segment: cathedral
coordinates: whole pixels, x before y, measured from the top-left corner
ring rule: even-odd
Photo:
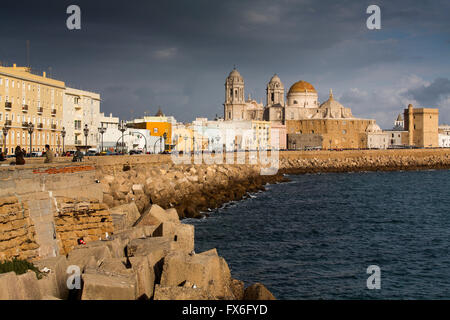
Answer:
[[[350,109],[343,106],[333,98],[332,92],[330,90],[330,98],[319,106],[318,94],[314,86],[305,81],[298,81],[291,86],[285,98],[285,90],[280,78],[275,74],[270,80],[266,88],[266,106],[249,97],[246,101],[245,98],[245,88],[244,79],[236,69],[233,69],[227,78],[225,84],[225,92],[224,115],[224,120],[247,120],[268,121],[278,124],[285,124],[287,120],[326,119],[349,119],[353,118],[352,114]]]
[[[363,148],[367,147],[376,127],[376,120],[356,118],[352,114],[351,109],[345,107],[335,99],[331,89],[328,100],[319,104],[317,91],[312,84],[302,80],[294,83],[286,94],[284,86],[279,77],[275,74],[270,80],[266,88],[266,105],[249,98],[245,101],[244,80],[237,70],[233,69],[225,81],[224,121],[270,121],[272,127],[284,128],[287,135],[287,148],[292,149],[300,149],[317,148],[326,149],[355,148]]]

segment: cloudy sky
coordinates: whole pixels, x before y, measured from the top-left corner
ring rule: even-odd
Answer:
[[[351,107],[355,116],[375,119],[384,128],[390,128],[394,119],[409,102],[417,106],[440,108],[440,123],[450,123],[450,0],[353,1],[325,0],[191,0],[129,1],[93,0],[85,1],[45,0],[33,1],[13,0],[0,4],[0,61],[4,64],[26,65],[26,40],[30,41],[30,64],[35,72],[47,71],[55,78],[65,81],[68,86],[99,92],[102,96],[102,111],[127,119],[155,113],[160,105],[166,114],[173,115],[180,121],[190,121],[199,116],[213,118],[216,114],[223,115],[224,86],[225,78],[235,65],[245,79],[246,93],[259,100],[264,99],[265,86],[274,73],[278,73],[287,90],[295,81],[304,80],[312,83],[318,91],[320,102],[326,100],[330,87],[341,104]],[[66,7],[75,3],[81,7],[81,30],[71,31],[66,28]],[[381,8],[381,30],[370,30],[366,28],[367,6],[375,4]]]

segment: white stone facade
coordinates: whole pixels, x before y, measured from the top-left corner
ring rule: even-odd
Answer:
[[[438,135],[439,143],[439,147],[444,148],[450,148],[450,126],[448,125],[443,125],[438,127],[439,134]]]
[[[92,149],[96,149],[99,142],[98,137],[98,129],[100,125],[100,103],[101,101],[100,94],[71,88],[67,87],[64,92],[63,109],[63,125],[66,132],[65,141],[65,150],[73,150],[78,146],[86,146],[86,139],[83,131],[87,123],[87,125],[89,130],[87,138],[87,145]]]
[[[372,149],[387,149],[389,146],[389,135],[387,132],[383,132],[380,127],[376,124],[374,123],[370,123],[366,130],[367,134],[367,148]]]

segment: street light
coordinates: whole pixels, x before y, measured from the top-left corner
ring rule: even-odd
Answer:
[[[121,120],[121,121],[118,127],[122,134],[122,154],[124,154],[124,132],[127,130],[126,125],[124,121],[125,120]]]
[[[63,154],[64,156],[65,148],[64,139],[66,135],[65,127],[63,127],[61,133],[61,134],[63,141]]]
[[[167,140],[167,134],[165,131],[163,135],[164,140],[164,144],[163,151],[166,151],[166,148],[165,147],[167,143],[166,144]]]
[[[9,129],[10,129],[9,126],[5,123],[4,127],[2,128],[4,139],[4,147],[5,157],[7,153],[6,144],[6,139]]]
[[[34,126],[32,122],[30,121],[28,124],[27,130],[29,134],[30,142],[30,156],[31,158],[32,150],[32,134],[34,130]]]
[[[87,142],[87,138],[89,133],[89,129],[87,124],[86,123],[83,130],[85,137],[85,141],[86,155],[87,153],[87,148],[88,150],[87,145],[88,147]]]
[[[103,152],[103,135],[106,131],[106,128],[103,127],[103,122],[100,128],[98,128],[98,130],[101,135],[101,152]]]

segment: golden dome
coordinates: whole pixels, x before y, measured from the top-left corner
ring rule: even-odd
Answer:
[[[289,92],[289,93],[306,92],[312,92],[317,93],[316,89],[313,86],[313,85],[305,81],[302,80],[295,83],[290,87]]]

